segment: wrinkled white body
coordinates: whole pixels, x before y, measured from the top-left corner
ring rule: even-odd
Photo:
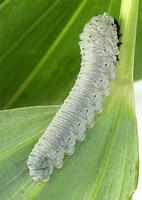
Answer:
[[[95,114],[101,112],[103,108],[103,102],[104,96],[109,95],[110,84],[110,80],[115,78],[115,68],[116,64],[117,56],[119,52],[117,44],[118,42],[117,27],[114,23],[114,19],[106,13],[92,18],[85,26],[83,32],[80,36],[80,45],[82,60],[80,72],[78,76],[75,84],[68,96],[52,121],[43,135],[33,149],[28,159],[27,164],[31,175],[34,180],[38,180],[47,181],[52,172],[54,167],[61,168],[63,164],[64,155],[70,155],[74,154],[76,141],[83,141],[85,137],[86,128],[90,128],[93,126]]]

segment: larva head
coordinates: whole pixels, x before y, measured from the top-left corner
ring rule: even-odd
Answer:
[[[107,12],[103,12],[105,13],[102,15],[102,18],[106,21],[109,26],[114,27],[115,27],[115,25],[114,18],[110,16]]]
[[[100,24],[100,17],[99,16],[95,16],[91,18],[93,19],[90,20],[90,22],[95,24],[98,25]]]
[[[101,23],[96,26],[93,27],[93,26],[90,28],[91,27],[87,28],[91,30],[90,31],[90,33],[94,32],[99,38],[101,36],[102,38],[102,36],[106,38],[111,38],[111,37],[115,39],[116,35],[117,37],[117,30],[114,30],[117,28],[113,29],[115,28],[111,26],[113,25],[108,25],[108,23],[107,23],[103,20]],[[85,31],[87,31],[86,29]],[[116,34],[114,34],[115,32]]]
[[[90,23],[96,25],[94,26],[99,27],[101,25],[105,25],[106,23],[106,22],[103,17],[104,16],[101,15],[97,16],[92,17],[91,21],[90,19]]]
[[[111,36],[108,31],[111,31],[112,35],[112,38],[113,36],[116,40],[117,36],[117,32],[119,31],[119,27],[118,23],[113,17],[109,16],[109,14],[108,13],[104,13],[102,16],[103,23],[101,24],[104,24],[105,30],[106,30],[105,35],[106,36],[110,37]]]
[[[43,157],[39,155],[36,154],[38,153],[33,153],[33,154],[31,153],[28,159],[27,163],[28,169],[29,167],[30,176],[31,176],[33,180],[38,181],[44,181],[44,182],[48,181],[49,177],[53,171],[53,165],[50,160],[46,157]]]

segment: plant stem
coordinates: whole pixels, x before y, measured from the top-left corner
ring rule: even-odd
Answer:
[[[120,79],[131,82],[133,81],[133,76],[134,58],[135,49],[136,35],[137,26],[138,12],[139,0],[123,0],[121,1],[120,16],[119,20],[120,26],[120,30],[122,34],[122,44],[120,48],[120,53],[118,65],[118,71],[117,69],[118,75],[117,73],[117,78]]]

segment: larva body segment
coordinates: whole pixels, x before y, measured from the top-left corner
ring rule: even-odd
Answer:
[[[78,105],[77,103],[76,107],[74,104],[70,103],[70,100],[72,99],[68,99],[68,100],[65,104],[65,109],[69,110],[69,113],[72,109],[76,109],[76,110],[80,115],[82,118],[83,121],[85,119],[87,124],[89,123],[88,120],[88,116],[87,118],[88,113],[88,109],[90,111],[92,107],[91,105],[88,105],[88,108],[87,105],[84,105],[83,102]],[[76,101],[77,101],[77,99],[72,97],[73,100]],[[93,112],[89,112],[90,116],[92,113]],[[79,95],[81,95],[80,92]],[[94,112],[93,113],[94,115]]]
[[[86,96],[88,95],[82,94],[83,99],[88,103],[86,104],[83,103],[85,102],[80,102],[80,105],[77,107],[76,106],[76,111],[78,111],[79,115],[83,117],[82,118],[81,121],[82,119],[85,123],[83,124],[84,130],[85,133],[85,129],[86,125],[88,127],[92,126],[92,124],[94,120],[93,121],[95,114],[95,113],[93,109],[93,107],[90,103],[90,101],[88,97]],[[78,92],[76,96],[70,98],[67,104],[66,105],[66,109],[70,110],[71,111],[74,107],[75,109],[74,105],[70,104],[69,102],[72,100],[77,102],[77,104],[79,99],[77,99],[78,95],[81,95],[81,93]],[[79,107],[81,108],[78,109],[78,107]],[[81,122],[82,124],[82,121]],[[83,131],[82,132],[83,134]]]
[[[76,143],[76,140],[73,133],[71,128],[69,126],[67,130],[67,128],[60,127],[59,126],[57,123],[56,126],[52,126],[51,129],[52,127],[52,134],[54,134],[54,138],[55,137],[58,142],[59,140],[60,145],[62,146],[64,150],[64,154],[69,155],[71,155],[74,151],[74,147]],[[58,129],[60,128],[61,131],[59,133]]]
[[[35,146],[35,150],[38,152],[40,151],[49,158],[52,163],[56,168],[60,168],[60,165],[61,167],[63,163],[62,161],[64,157],[64,149],[60,144],[58,140],[53,138],[50,131],[49,132],[49,136],[45,139],[47,140],[39,140],[38,144]]]
[[[93,85],[95,89],[97,89],[101,91],[104,96],[108,96],[110,88],[109,79],[104,78],[103,76],[99,77],[98,76],[96,80],[95,77],[97,76],[93,76],[85,74],[83,77],[84,77],[82,81],[82,77],[78,84],[78,85],[82,86],[80,85],[85,85],[85,83],[88,87],[89,90],[91,87],[90,85]],[[91,83],[90,81],[91,79]]]
[[[82,59],[80,72],[77,77],[77,79],[74,86],[71,90],[68,96],[57,113],[48,127],[37,143],[34,147],[31,153],[28,158],[27,164],[31,175],[34,180],[39,181],[47,181],[55,168],[61,168],[63,164],[63,160],[65,155],[72,155],[75,150],[76,141],[83,141],[86,136],[86,129],[91,128],[94,124],[96,114],[102,112],[103,108],[103,103],[104,97],[109,95],[110,91],[110,81],[115,78],[116,70],[116,63],[118,59],[119,52],[118,45],[119,45],[118,34],[119,30],[118,23],[110,16],[106,13],[102,14],[104,15],[95,16],[85,25],[83,31],[80,35],[80,41],[79,43],[81,51],[81,55]]]
[[[68,132],[69,131],[75,135],[73,136],[77,139],[76,140],[82,141],[82,138],[84,138],[84,136],[86,129],[85,123],[81,116],[79,117],[80,118],[76,117],[75,112],[74,114],[71,110],[67,110],[61,109],[59,113],[57,115],[58,119],[55,119],[55,121],[53,121],[55,125],[56,125],[59,120],[59,116],[60,118],[60,123],[62,119],[66,125],[67,123],[66,131],[64,132]],[[64,134],[66,133],[62,133],[62,135]],[[72,121],[71,122],[71,123],[68,122]],[[60,127],[60,124],[59,125]]]

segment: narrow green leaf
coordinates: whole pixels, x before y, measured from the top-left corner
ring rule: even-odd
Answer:
[[[32,107],[17,109],[10,110],[0,112],[0,200],[7,199],[16,199],[15,194],[21,194],[21,198],[20,196],[19,199],[23,199],[21,192],[24,188],[24,184],[28,190],[29,182],[32,186],[36,185],[31,181],[31,178],[29,177],[26,165],[26,160],[29,153],[34,144],[38,139],[43,132],[50,121],[57,111],[60,106],[54,106],[50,107]]]
[[[118,69],[117,71],[118,75],[118,79],[120,79],[128,81],[132,81],[133,79],[134,58],[135,51],[136,35],[137,26],[138,10],[139,0],[135,0],[135,4],[134,5],[134,1],[128,0],[122,0],[120,14],[120,24],[122,35],[123,33],[122,40],[122,44],[120,54],[120,61],[118,65]]]
[[[5,0],[0,0],[0,4],[1,3]]]
[[[67,95],[69,90],[74,83],[74,80],[79,70],[80,64],[79,35],[82,30],[84,25],[93,15],[97,15],[108,10],[114,17],[118,19],[119,14],[120,0],[117,1],[113,0],[95,0],[91,1],[83,0],[71,0],[73,1],[61,0],[52,1],[46,0],[21,0],[23,1],[15,0],[7,0],[0,9],[0,86],[0,107],[2,108],[37,105],[61,104]]]
[[[140,0],[139,3],[138,21],[137,31],[136,46],[135,56],[134,69],[134,80],[137,80],[142,79],[142,58],[141,54],[142,48],[141,49],[142,45],[142,38],[141,40],[142,36],[141,38],[142,34],[142,11],[141,13],[142,9],[142,1]]]
[[[88,131],[86,139],[83,143],[78,143],[75,154],[70,157],[66,157],[64,165],[61,170],[55,170],[48,183],[37,183],[33,182],[28,174],[28,170],[25,163],[30,152],[38,138],[45,129],[48,123],[57,110],[57,107],[50,108],[46,107],[18,109],[0,112],[0,124],[1,130],[0,139],[1,143],[0,164],[1,177],[0,194],[2,200],[9,199],[37,199],[41,200],[46,198],[48,196],[49,199],[72,199],[76,200],[89,199],[94,199],[101,200],[107,197],[108,199],[119,200],[119,195],[123,196],[122,200],[131,194],[136,186],[137,174],[137,155],[136,150],[137,146],[136,133],[136,127],[133,120],[131,111],[127,101],[132,96],[128,96],[126,102],[123,97],[121,103],[118,97],[122,91],[123,85],[119,87],[116,93],[116,86],[112,91],[111,98],[107,99],[104,112],[100,115],[98,117],[94,128]]]

